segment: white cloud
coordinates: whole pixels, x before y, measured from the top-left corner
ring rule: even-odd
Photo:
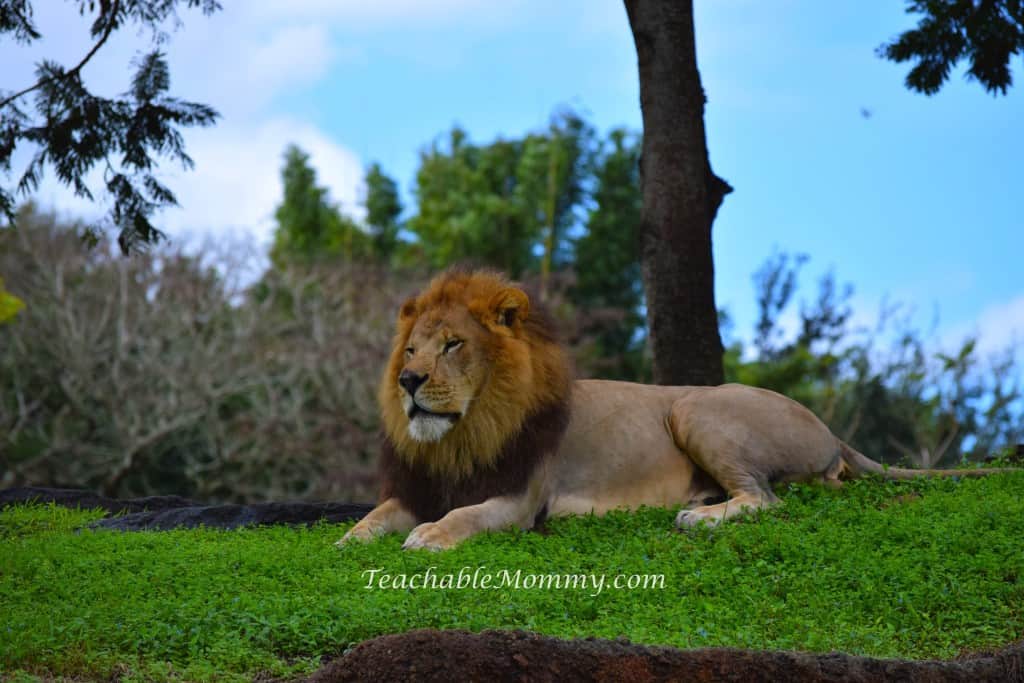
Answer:
[[[257,45],[246,58],[245,71],[249,84],[274,92],[296,82],[304,84],[315,82],[324,76],[333,58],[333,52],[328,31],[324,25],[289,26],[275,32],[268,39]]]
[[[223,228],[248,229],[264,244],[269,242],[273,223],[273,213],[283,194],[280,175],[283,150],[292,142],[311,155],[311,163],[318,173],[318,183],[328,188],[332,200],[340,203],[347,214],[362,217],[362,209],[357,205],[363,171],[361,162],[351,151],[333,141],[312,125],[285,119],[272,119],[254,126],[217,128],[188,133],[186,143],[196,164],[195,171],[165,177],[176,193],[182,208],[167,210],[160,222],[173,234],[214,231]]]
[[[1003,353],[1012,346],[1016,347],[1017,356],[1024,364],[1024,292],[1008,300],[987,306],[983,309],[974,322],[961,324],[952,326],[944,336],[951,348],[956,348],[968,337],[976,337],[978,341],[978,350],[984,355]]]
[[[331,36],[330,26],[313,18],[255,22],[246,12],[248,6],[232,6],[210,17],[193,18],[183,30],[176,33],[167,47],[168,59],[173,79],[172,88],[179,96],[211,105],[224,115],[222,125],[235,119],[259,116],[266,107],[282,96],[316,85],[338,61],[360,61],[365,57],[358,46],[337,46]]]
[[[186,148],[197,164],[194,171],[186,173],[164,162],[160,174],[179,198],[182,208],[167,210],[161,221],[172,233],[178,230],[253,225],[263,237],[279,194],[279,166],[284,145],[294,141],[309,152],[323,182],[350,213],[354,212],[362,168],[356,155],[308,123],[286,121],[273,112],[283,98],[319,83],[339,61],[365,61],[367,55],[359,41],[339,41],[332,31],[354,32],[383,29],[473,25],[500,28],[511,16],[528,19],[523,0],[515,0],[497,5],[489,0],[291,0],[274,2],[226,3],[223,10],[207,17],[194,10],[180,10],[181,31],[167,25],[170,40],[161,46],[171,66],[173,96],[209,104],[223,115],[213,129],[185,131]],[[4,63],[3,88],[20,88],[33,82],[34,63],[45,57],[67,65],[75,64],[94,44],[87,31],[92,17],[79,15],[73,8],[53,3],[38,3],[35,19],[44,38],[27,47],[8,41],[0,46],[0,63]],[[153,47],[150,33],[128,29],[115,33],[82,72],[88,86],[108,97],[128,89],[132,57]],[[50,168],[35,198],[57,210],[91,219],[104,214],[101,172],[91,174],[91,183],[100,205],[76,197],[54,178]],[[21,149],[14,160],[14,177],[0,181],[9,186],[23,169],[31,150]]]
[[[276,100],[321,81],[338,60],[358,60],[362,56],[358,47],[334,47],[328,23],[307,12],[260,15],[263,3],[242,3],[206,18],[196,11],[181,11],[184,29],[174,32],[163,47],[171,67],[173,96],[209,104],[224,115],[214,128],[185,130],[186,150],[196,163],[190,173],[165,160],[160,167],[159,177],[176,193],[181,207],[166,210],[154,221],[172,237],[233,228],[252,232],[262,244],[269,240],[273,212],[282,195],[280,171],[284,147],[293,142],[308,152],[321,182],[350,215],[362,215],[356,202],[361,188],[362,164],[356,155],[312,125],[269,113]],[[0,60],[4,65],[3,87],[20,87],[33,82],[33,63],[44,57],[69,65],[77,62],[89,49],[88,23],[71,8],[42,3],[36,19],[44,38],[27,49],[9,41],[0,46]],[[103,95],[112,95],[128,89],[132,56],[152,48],[151,35],[128,30],[115,34],[82,73],[88,85]],[[77,197],[57,180],[49,167],[35,198],[42,204],[71,216],[92,220],[102,217],[108,207],[99,169],[88,176],[89,187],[95,191],[96,204]],[[0,180],[9,187],[25,167],[31,150],[20,149],[13,162],[13,178]]]
[[[249,31],[225,18],[217,17],[200,31],[180,33],[182,40],[169,54],[169,65],[176,85],[171,88],[185,98],[210,104],[224,116],[222,123],[259,114],[262,109],[285,94],[299,91],[320,81],[342,53],[334,48],[327,26],[311,24],[281,26],[266,30]]]
[[[283,195],[281,172],[284,149],[293,142],[310,155],[310,162],[318,173],[318,183],[328,189],[331,201],[338,202],[347,214],[362,219],[365,210],[359,205],[363,171],[362,164],[357,156],[310,124],[279,118],[252,125],[197,130],[186,132],[186,147],[195,162],[195,169],[187,172],[171,163],[164,163],[158,175],[176,194],[180,206],[168,208],[155,217],[154,222],[172,238],[192,238],[204,235],[217,235],[227,230],[245,233],[263,247],[269,246],[273,225],[273,214]],[[95,189],[96,203],[76,197],[48,171],[35,197],[40,203],[70,217],[99,221],[109,206],[109,198],[103,190],[102,175],[98,170],[90,174],[88,182]]]

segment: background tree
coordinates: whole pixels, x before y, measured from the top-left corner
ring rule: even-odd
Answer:
[[[928,95],[936,94],[948,78],[953,67],[962,59],[968,60],[967,77],[979,82],[988,92],[1005,94],[1012,83],[1012,76],[1009,66],[1011,57],[1024,51],[1024,1],[1016,0],[908,0],[906,13],[922,15],[916,28],[904,32],[878,49],[879,56],[898,63],[915,62],[905,80],[909,89]]]
[[[733,188],[711,171],[705,139],[704,116],[705,98],[697,68],[692,0],[624,0],[638,55],[641,105],[644,132],[640,167],[643,204],[640,238],[649,341],[653,354],[653,381],[662,384],[714,385],[723,382],[722,348],[715,303],[711,226],[724,197]]]
[[[370,237],[360,229],[354,220],[343,214],[339,207],[330,201],[327,189],[318,185],[316,173],[309,160],[309,155],[293,144],[285,150],[285,161],[282,171],[284,194],[282,202],[274,214],[277,222],[271,256],[277,264],[289,258],[299,257],[308,259],[323,256],[343,256],[349,259],[369,256],[373,252]]]
[[[89,91],[80,72],[115,31],[131,24],[151,31],[155,45],[167,38],[159,27],[176,13],[179,1],[208,15],[221,8],[217,0],[80,0],[74,3],[80,13],[97,12],[89,32],[96,43],[77,64],[69,68],[47,59],[37,64],[35,83],[16,91],[0,90],[0,170],[10,177],[13,153],[22,144],[36,150],[13,190],[0,186],[0,212],[13,225],[15,193],[25,196],[37,189],[46,167],[51,165],[62,183],[71,187],[77,195],[93,201],[93,189],[86,182],[86,176],[96,166],[103,170],[103,184],[113,199],[109,217],[119,232],[118,242],[125,254],[135,245],[157,242],[164,234],[150,222],[155,209],[178,203],[172,191],[153,175],[157,157],[166,157],[191,169],[193,162],[185,152],[180,127],[213,125],[219,115],[210,107],[169,97],[170,75],[163,55],[157,48],[137,60],[128,92],[116,98],[102,98]],[[27,0],[0,0],[0,34],[11,34],[15,40],[26,45],[42,37],[33,21],[32,3]],[[31,112],[24,107],[25,96],[35,93],[35,103]],[[86,236],[97,239],[96,227],[86,229]]]
[[[164,242],[130,259],[120,258],[105,237],[95,249],[82,249],[76,234],[81,226],[38,211],[29,202],[19,207],[19,229],[0,231],[0,271],[15,294],[29,302],[22,312],[0,327],[0,489],[32,482],[97,490],[114,497],[174,493],[207,500],[251,501],[273,499],[372,500],[376,489],[374,457],[378,449],[378,415],[373,396],[393,328],[393,312],[420,281],[373,264],[293,260],[284,268],[272,267],[256,286],[244,287],[261,258],[249,248],[222,237],[197,251]]]
[[[975,338],[967,338],[951,353],[912,324],[910,313],[902,314],[899,306],[886,306],[874,328],[855,328],[850,325],[852,285],[838,286],[831,272],[821,277],[815,299],[800,303],[797,326],[784,329],[779,320],[795,302],[799,275],[808,257],[777,253],[768,258],[753,276],[759,313],[752,352],[746,352],[740,342],[731,343],[725,355],[726,380],[776,390],[811,408],[840,437],[874,459],[889,464],[910,463],[918,467],[951,466],[962,460],[981,460],[1012,447],[1024,438],[1020,414],[1024,397],[1012,346],[987,359],[980,355]]]
[[[442,268],[453,262],[465,261],[496,267],[517,278],[528,272],[552,271],[569,252],[568,232],[577,219],[576,212],[582,199],[588,166],[587,157],[593,137],[592,128],[573,112],[558,112],[545,130],[516,139],[500,139],[486,145],[470,144],[464,131],[456,127],[449,134],[446,147],[436,143],[422,153],[415,188],[419,211],[409,220],[407,228],[419,238],[418,244],[431,268]]]
[[[535,134],[527,137],[519,173],[520,177],[543,181],[540,187],[533,186],[533,196],[542,198],[541,202],[544,225],[540,269],[540,292],[542,299],[547,297],[551,272],[563,265],[568,258],[566,236],[579,219],[576,212],[585,195],[585,179],[590,171],[594,131],[581,117],[569,110],[563,110],[553,116],[545,134]]]
[[[365,177],[366,193],[365,201],[366,221],[371,231],[374,252],[381,260],[386,262],[391,260],[399,243],[399,232],[401,228],[400,217],[403,209],[399,196],[397,185],[393,179],[385,174],[378,163],[373,163],[367,170]]]
[[[500,140],[484,147],[470,144],[464,131],[456,127],[449,134],[446,147],[436,143],[422,153],[416,177],[415,193],[418,201],[418,212],[409,220],[409,228],[419,239],[418,245],[430,267],[436,270],[457,261],[472,261],[497,267],[516,277],[526,269],[533,258],[531,247],[538,235],[537,224],[523,213],[516,171],[523,149],[520,142]]]
[[[623,129],[615,129],[602,146],[594,170],[593,207],[587,216],[585,232],[575,242],[575,283],[570,291],[570,298],[577,307],[585,343],[581,352],[588,357],[586,364],[594,376],[612,379],[643,379],[646,374],[641,308],[643,293],[640,273],[639,240],[642,206],[639,179],[640,144],[638,137]]]

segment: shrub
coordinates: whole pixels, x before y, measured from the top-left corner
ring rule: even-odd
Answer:
[[[19,219],[20,229],[0,236],[0,269],[11,291],[26,301],[27,309],[0,330],[0,486],[40,483],[94,488],[116,497],[175,492],[205,499],[247,501],[268,498],[325,498],[371,500],[375,492],[374,460],[377,426],[375,385],[389,345],[393,312],[416,280],[374,267],[335,262],[303,263],[268,272],[254,287],[241,287],[237,280],[253,263],[243,249],[220,250],[217,259],[166,247],[127,259],[116,256],[108,244],[89,250],[79,243],[72,226],[29,210]]]

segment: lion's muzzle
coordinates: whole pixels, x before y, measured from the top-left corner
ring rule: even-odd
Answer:
[[[403,369],[399,376],[398,382],[408,393],[411,397],[414,396],[419,387],[423,385],[430,376],[427,374],[419,374],[408,369]]]

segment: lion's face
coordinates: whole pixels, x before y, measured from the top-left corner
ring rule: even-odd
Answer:
[[[509,438],[518,432],[526,416],[565,397],[568,391],[568,363],[545,318],[531,308],[529,297],[519,288],[497,273],[451,271],[436,278],[425,291],[401,306],[391,357],[380,386],[379,398],[386,434],[398,453],[407,460],[424,462],[436,470],[465,474],[481,463],[493,462]]]
[[[404,361],[397,378],[398,391],[403,411],[409,420],[408,433],[413,440],[427,442],[438,441],[469,411],[487,379],[486,331],[462,305],[433,311],[419,317],[414,324],[402,353]]]

